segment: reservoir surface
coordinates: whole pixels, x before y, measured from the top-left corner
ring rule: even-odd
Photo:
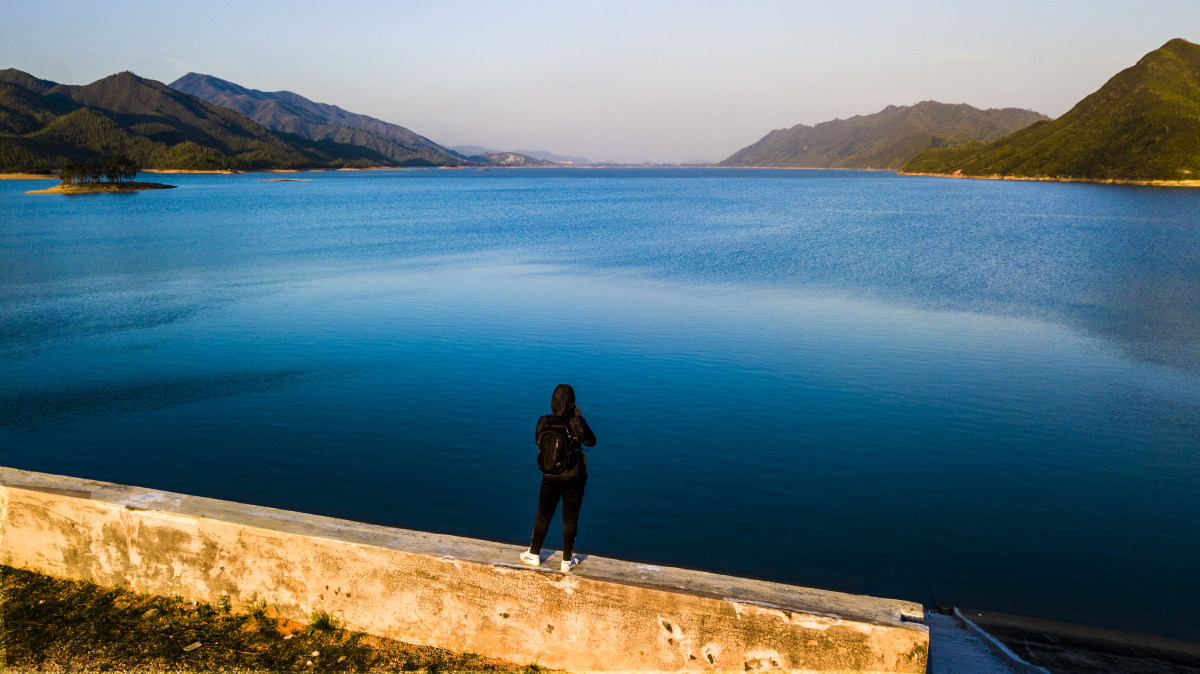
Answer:
[[[0,464],[397,526],[516,543],[529,542],[539,481],[532,431],[556,384],[570,383],[599,442],[591,451],[577,552],[939,604],[969,606],[1200,641],[1200,495],[1200,190],[1057,183],[954,180],[857,171],[660,169],[429,170],[305,173],[301,182],[263,182],[269,174],[141,176],[179,189],[110,195],[24,195],[40,183],[0,179]],[[545,545],[560,546],[557,521]]]

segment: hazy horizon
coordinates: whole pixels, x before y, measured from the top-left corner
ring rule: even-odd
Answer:
[[[189,72],[199,72],[265,91],[286,91],[406,127],[445,146],[476,145],[503,150],[525,149],[625,162],[674,162],[722,159],[776,129],[874,113],[888,106],[931,100],[986,108],[1021,107],[1056,117],[1146,53],[1175,37],[1200,41],[1200,16],[1193,1],[971,4],[931,2],[915,6],[872,1],[832,7],[817,3],[760,2],[735,6],[716,2],[436,3],[357,2],[331,12],[327,6],[272,2],[245,7],[221,0],[200,6],[141,2],[59,3],[52,14],[34,3],[9,6],[0,33],[0,67],[14,67],[57,82],[82,85],[126,69],[167,84]]]

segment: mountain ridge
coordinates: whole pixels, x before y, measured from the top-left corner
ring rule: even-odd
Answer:
[[[935,101],[923,101],[911,106],[889,105],[877,113],[827,121],[811,126],[799,124],[789,128],[773,130],[761,139],[719,162],[717,166],[815,168],[898,169],[908,160],[929,148],[962,146],[972,141],[996,139],[1047,117],[1039,113],[1016,108],[982,110],[966,104],[948,104]]]
[[[212,103],[232,109],[274,131],[294,134],[315,142],[327,141],[364,147],[385,157],[396,165],[459,165],[467,163],[464,157],[402,126],[364,115],[347,111],[336,105],[315,102],[291,91],[265,92],[240,85],[214,76],[191,72],[173,82],[168,86]]]
[[[953,150],[933,149],[916,156],[902,167],[902,173],[1034,179],[1143,182],[1200,180],[1200,46],[1177,37],[1143,56],[1135,65],[1122,70],[1056,120],[1037,124],[984,145]]]
[[[364,153],[362,149],[326,144],[319,147],[287,134],[278,134],[229,109],[216,106],[125,70],[85,85],[67,85],[44,80],[15,69],[0,70],[0,166],[7,170],[53,170],[65,163],[100,162],[115,154],[127,154],[144,168],[216,170],[233,169],[340,167],[357,163],[376,163],[381,158]]]

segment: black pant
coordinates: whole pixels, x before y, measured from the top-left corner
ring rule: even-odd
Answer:
[[[565,475],[543,475],[530,550],[536,554],[540,553],[542,545],[560,498],[563,503],[562,519],[563,543],[563,560],[570,560],[573,551],[579,514],[584,494],[587,477],[586,473]]]

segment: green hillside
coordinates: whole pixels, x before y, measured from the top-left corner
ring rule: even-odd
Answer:
[[[1037,124],[991,143],[966,151],[930,150],[904,165],[903,172],[987,176],[1032,177],[1092,180],[1200,180],[1200,45],[1176,38],[1143,57],[1136,65],[1122,71],[1055,121]]]
[[[68,162],[101,162],[115,154],[125,153],[144,168],[205,170],[234,169],[308,168],[376,165],[388,163],[388,158],[360,147],[332,142],[314,143],[293,135],[275,133],[240,114],[127,72],[117,74],[84,86],[63,85],[38,79],[17,69],[0,70],[0,171],[55,169]]]
[[[404,127],[363,115],[349,112],[333,105],[317,103],[289,91],[267,92],[245,88],[235,83],[199,73],[190,73],[172,83],[171,87],[212,103],[234,110],[274,131],[293,134],[311,141],[324,141],[360,147],[386,157],[393,165],[457,165],[466,163],[463,157]]]
[[[22,86],[0,81],[0,134],[24,135],[41,129],[66,110],[51,103],[38,94]]]
[[[722,166],[746,166],[881,169],[898,169],[907,161],[927,149],[958,147],[974,141],[993,140],[1047,118],[1039,113],[1014,108],[981,110],[965,104],[952,105],[931,101],[925,101],[912,106],[890,106],[877,113],[821,123],[814,126],[798,125],[788,129],[775,130],[754,144],[744,148],[718,164]]]

